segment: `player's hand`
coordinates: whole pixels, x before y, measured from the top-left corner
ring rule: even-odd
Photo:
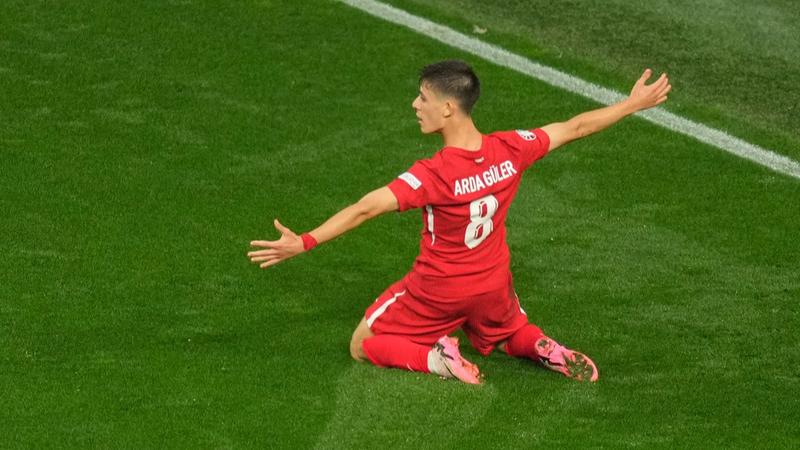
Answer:
[[[271,266],[304,252],[304,248],[302,238],[284,226],[275,218],[274,223],[275,228],[281,233],[281,237],[276,241],[269,241],[261,240],[251,241],[251,246],[263,248],[260,250],[255,250],[248,252],[248,256],[253,263],[257,263],[263,269]]]
[[[651,84],[646,84],[652,75],[652,69],[646,69],[642,75],[637,81],[633,87],[628,100],[632,104],[636,111],[642,110],[654,107],[662,103],[667,100],[667,94],[670,92],[671,88],[667,75],[663,74]]]

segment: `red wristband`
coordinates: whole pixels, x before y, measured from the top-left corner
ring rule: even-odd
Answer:
[[[318,243],[316,239],[308,233],[301,234],[301,238],[303,242],[303,246],[305,251],[309,251],[319,244]]]

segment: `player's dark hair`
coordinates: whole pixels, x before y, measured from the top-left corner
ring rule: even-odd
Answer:
[[[480,81],[470,66],[465,62],[458,60],[445,60],[424,67],[420,73],[420,86],[424,83],[429,85],[431,89],[440,94],[454,98],[463,112],[469,115],[480,94]]]

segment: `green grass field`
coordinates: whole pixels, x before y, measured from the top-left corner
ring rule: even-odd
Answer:
[[[359,365],[347,353],[351,332],[374,297],[409,269],[418,248],[419,215],[412,213],[386,215],[313,252],[262,272],[246,259],[250,239],[274,238],[273,217],[298,231],[307,230],[439,148],[437,137],[420,135],[411,107],[420,66],[444,58],[460,57],[473,64],[485,87],[474,117],[483,132],[547,124],[598,105],[467,55],[333,1],[279,1],[218,2],[176,1],[137,2],[3,2],[0,6],[0,247],[0,448],[518,448],[522,447],[793,448],[800,446],[799,266],[800,182],[635,118],[549,155],[528,172],[508,220],[516,288],[531,319],[555,338],[592,356],[602,373],[598,385],[583,385],[498,353],[484,359],[467,346],[463,352],[486,373],[485,385],[474,387],[418,374]],[[626,91],[645,65],[670,72],[675,87],[666,108],[799,160],[797,105],[800,98],[800,13],[794,1],[716,1],[697,8],[690,2],[506,2],[401,0],[390,3],[471,34],[474,24],[488,29],[483,39],[604,86]]]

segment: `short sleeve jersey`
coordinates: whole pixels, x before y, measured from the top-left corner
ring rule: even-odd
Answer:
[[[507,286],[510,269],[510,255],[506,240],[505,222],[509,207],[517,192],[523,172],[535,162],[547,154],[550,143],[549,137],[542,129],[498,132],[483,136],[481,148],[476,152],[453,147],[444,147],[429,159],[419,160],[388,185],[398,200],[400,211],[421,207],[423,224],[419,255],[406,279],[420,291],[443,298],[452,298],[489,292]]]

